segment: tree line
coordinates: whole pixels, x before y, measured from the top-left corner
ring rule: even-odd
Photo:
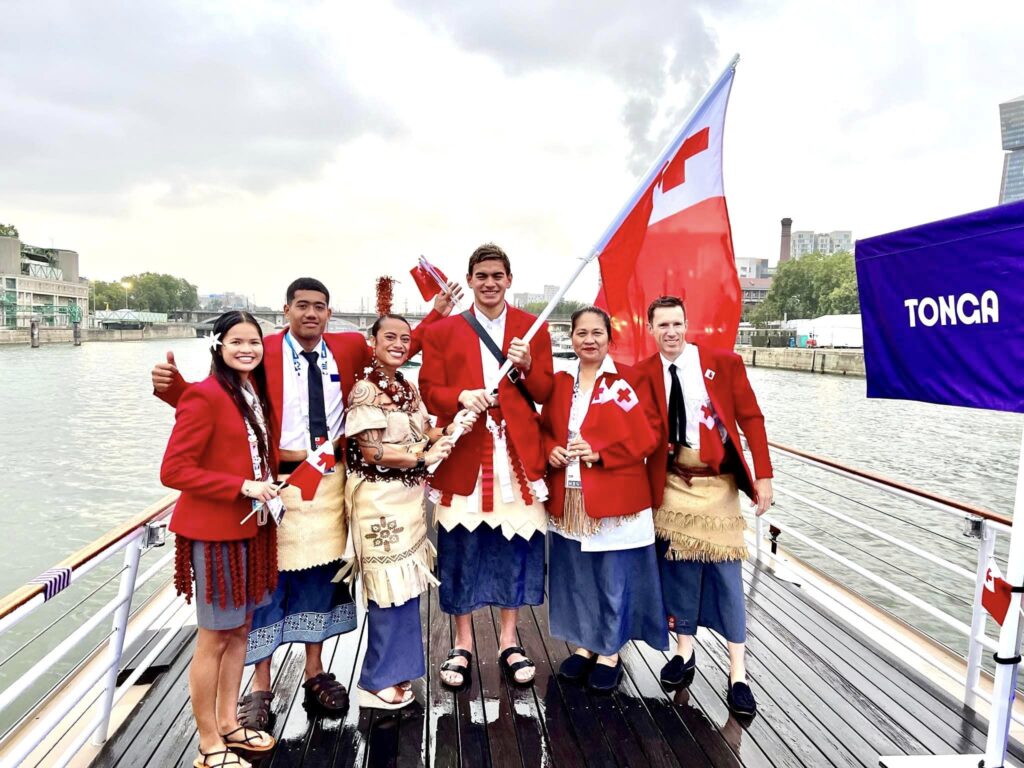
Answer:
[[[92,281],[95,308],[115,310],[125,308],[126,302],[130,309],[163,313],[179,310],[193,310],[199,307],[197,286],[181,278],[166,274],[145,272],[140,274],[128,275],[118,281],[110,282],[98,280]]]
[[[756,326],[762,327],[771,322],[785,319],[812,318],[830,314],[858,314],[860,310],[854,258],[850,252],[839,252],[832,254],[812,253],[779,264],[766,299],[749,313],[749,321]]]

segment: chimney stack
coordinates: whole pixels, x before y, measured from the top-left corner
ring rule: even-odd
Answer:
[[[792,218],[783,218],[781,222],[780,263],[787,261],[791,258],[791,236]]]

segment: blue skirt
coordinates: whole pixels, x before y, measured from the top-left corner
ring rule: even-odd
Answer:
[[[662,597],[657,559],[654,545],[631,549],[584,553],[578,541],[553,533],[550,537],[549,614],[551,635],[602,655],[614,655],[631,640],[642,640],[655,649],[668,650],[668,630]]]
[[[537,531],[528,541],[519,536],[507,540],[501,531],[482,523],[472,532],[460,525],[449,531],[438,527],[438,554],[439,601],[442,611],[451,615],[463,615],[485,606],[516,608],[525,605],[541,605],[544,597],[545,536]]]
[[[368,600],[366,620],[367,642],[364,659],[358,685],[365,690],[379,691],[402,682],[422,677],[426,673],[420,614],[420,599],[418,596],[398,606],[383,608]]]
[[[686,560],[665,560],[668,542],[658,539],[656,544],[661,575],[665,607],[671,630],[683,635],[695,635],[698,627],[703,626],[713,630],[730,643],[744,643],[746,638],[746,614],[741,560],[710,563]]]
[[[255,610],[248,640],[245,664],[252,664],[270,657],[281,644],[295,642],[307,644],[321,643],[330,637],[356,629],[356,609],[348,584],[331,582],[340,567],[340,560],[304,570],[279,572],[277,587],[268,604]]]

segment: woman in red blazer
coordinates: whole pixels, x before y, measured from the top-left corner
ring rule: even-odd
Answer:
[[[277,574],[275,530],[267,521],[266,505],[278,495],[270,470],[277,464],[273,416],[267,401],[261,329],[252,315],[235,311],[222,314],[213,327],[211,376],[185,391],[177,407],[175,424],[161,466],[161,482],[182,492],[171,517],[170,529],[177,534],[175,581],[178,592],[191,602],[194,578],[198,635],[189,678],[191,701],[199,735],[199,757],[194,760],[194,768],[249,765],[231,750],[262,752],[271,749],[276,741],[266,732],[240,727],[235,714],[252,611],[274,591]]]
[[[548,459],[549,512],[551,525],[548,599],[551,634],[578,646],[577,651],[562,663],[558,674],[573,681],[589,677],[588,686],[597,691],[614,691],[623,675],[619,651],[630,639],[643,639],[654,648],[667,649],[667,628],[660,587],[650,493],[643,460],[656,448],[656,437],[637,395],[636,377],[630,368],[616,365],[608,355],[612,324],[605,311],[589,306],[572,315],[572,343],[580,362],[576,372],[555,374],[553,393],[542,413],[542,428]]]

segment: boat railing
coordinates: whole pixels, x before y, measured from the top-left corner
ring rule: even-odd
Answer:
[[[0,670],[32,646],[50,649],[25,670],[5,675],[8,681],[0,694],[0,715],[12,724],[0,740],[0,766],[18,766],[52,736],[57,727],[68,727],[61,755],[47,758],[47,765],[66,766],[90,739],[97,746],[107,739],[112,709],[136,683],[174,638],[175,632],[166,630],[157,642],[145,645],[145,655],[133,662],[132,672],[118,684],[124,650],[141,642],[148,633],[173,627],[176,614],[187,609],[183,600],[167,590],[155,590],[145,606],[146,620],[130,622],[133,598],[142,586],[159,576],[166,584],[174,553],[173,546],[160,551],[166,539],[166,522],[178,496],[171,494],[82,549],[0,601],[0,638],[11,637],[13,628],[52,601],[73,603],[41,629],[32,628],[30,637],[0,660]],[[76,674],[65,688],[63,679],[34,701],[32,695],[53,671],[60,668],[74,649],[88,648],[84,656],[77,654]],[[78,607],[117,583],[117,594],[75,626]],[[105,577],[81,599],[71,588],[91,574]],[[116,569],[107,576],[104,563]],[[93,720],[83,725],[80,720],[91,715]],[[144,607],[136,604],[136,615]]]
[[[946,536],[946,549],[954,549],[948,542],[977,546],[972,561],[954,562],[941,554],[941,546],[921,547],[878,526],[879,515],[912,525],[920,538],[929,537],[934,545],[942,533],[888,510],[857,500],[824,482],[815,483],[777,466],[773,487],[778,505],[755,519],[754,543],[758,557],[768,557],[783,569],[788,563],[778,550],[780,535],[812,552],[819,561],[823,559],[853,573],[900,604],[918,610],[965,640],[964,650],[949,649],[966,663],[957,666],[944,663],[940,654],[922,652],[921,645],[909,642],[904,627],[935,641],[934,635],[907,618],[891,605],[887,606],[844,581],[840,585],[869,604],[872,610],[855,611],[857,617],[883,636],[886,644],[893,643],[951,680],[955,686],[962,686],[964,703],[978,712],[978,698],[995,707],[1007,707],[1007,701],[994,702],[982,684],[983,650],[998,651],[997,640],[987,635],[987,614],[981,600],[987,576],[1001,536],[1004,551],[1013,520],[1005,516],[785,445],[771,442],[773,457],[802,464],[872,489],[879,494],[918,504],[960,521],[960,542]],[[911,590],[906,581],[925,582],[931,590],[937,589],[964,609],[970,606],[970,620],[955,615]],[[925,567],[915,569],[877,557],[880,550],[915,559]],[[837,504],[821,501],[829,495],[842,499],[847,508],[852,504],[870,510],[872,514],[860,516],[836,509]],[[837,526],[858,532],[858,542],[838,528],[829,528],[797,514],[809,511]],[[854,559],[852,550],[862,552],[889,568],[867,567]],[[812,485],[817,492],[796,490],[796,480]],[[870,538],[885,544],[871,551],[863,540]],[[832,548],[821,541],[834,536],[842,544]],[[1024,727],[1024,718],[1010,710],[1013,721]],[[897,584],[893,574],[903,577],[904,585]]]
[[[994,702],[982,684],[983,650],[997,651],[996,642],[986,634],[986,614],[980,604],[990,560],[1010,529],[1010,518],[784,445],[772,443],[777,466],[775,492],[780,504],[756,520],[754,534],[757,556],[773,560],[780,573],[792,564],[778,549],[780,535],[792,551],[798,547],[856,575],[878,593],[870,595],[837,578],[836,582],[848,593],[854,593],[873,608],[855,614],[890,648],[900,647],[962,689],[964,703],[977,710],[978,699],[991,703],[993,713],[1007,701]],[[154,579],[168,584],[173,548],[161,549],[176,495],[171,494],[0,601],[0,638],[7,639],[22,621],[56,602],[74,604],[0,660],[0,671],[30,646],[46,652],[27,669],[10,676],[0,692],[0,714],[15,724],[0,739],[0,767],[18,765],[59,741],[60,755],[47,756],[47,765],[66,766],[90,739],[97,746],[107,739],[112,710],[171,642],[176,632],[165,630],[158,641],[150,641],[132,662],[132,671],[118,684],[124,650],[140,643],[148,632],[179,626],[189,607],[170,590],[154,591],[140,620],[128,622],[138,589]],[[930,636],[928,630],[903,617],[891,604],[880,604],[876,594],[884,594],[966,641],[963,652],[951,648],[960,663],[953,665],[909,641],[901,623],[919,635]],[[878,496],[923,505],[958,523],[956,540],[924,525],[862,500]],[[74,648],[88,647],[85,662],[75,665],[75,673],[26,706],[22,705],[53,670],[59,669]],[[887,563],[888,569],[858,563],[850,548],[878,560],[883,550],[927,564],[916,574],[896,563]],[[117,583],[117,594],[68,631],[66,625],[75,621],[75,608]],[[959,615],[909,586],[915,580],[929,584],[962,609]],[[916,543],[884,527],[880,520],[890,518],[915,525],[921,536]],[[840,483],[814,482],[790,470],[809,467],[844,479]],[[872,489],[859,499],[844,491],[849,482]],[[857,534],[832,547],[830,537],[842,537],[841,529]],[[71,586],[92,590],[80,600]],[[867,539],[881,544],[870,551],[862,545]],[[949,549],[963,554],[959,562],[947,555]],[[858,505],[872,514],[859,514],[848,505]],[[828,500],[830,496],[844,500],[842,505]],[[940,573],[950,577],[943,581],[934,576]],[[800,515],[809,512],[820,522]]]

